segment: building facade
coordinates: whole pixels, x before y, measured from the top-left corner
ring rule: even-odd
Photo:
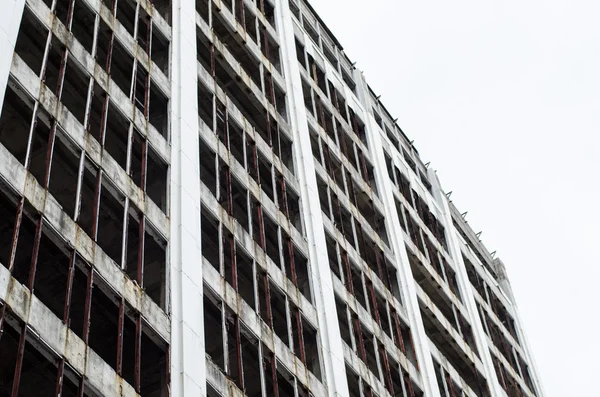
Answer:
[[[441,188],[434,171],[423,165],[416,150],[312,8],[300,0],[2,0],[0,32],[0,396],[126,396],[373,397],[543,396],[502,262],[489,253]]]

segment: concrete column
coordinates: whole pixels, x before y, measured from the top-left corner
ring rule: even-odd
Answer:
[[[200,218],[200,190],[197,91],[196,30],[195,17],[196,13],[194,0],[173,0],[172,7],[171,80],[171,155],[170,214],[171,244],[170,249],[171,333],[171,396],[176,397],[206,396],[206,371],[203,313],[203,283]]]
[[[501,290],[508,296],[513,309],[511,314],[514,320],[518,338],[522,349],[525,354],[524,360],[529,364],[529,373],[536,389],[535,391],[538,397],[543,397],[545,394],[537,372],[537,366],[529,347],[528,339],[523,328],[518,309],[509,280],[504,263],[499,258],[495,258],[493,264],[494,269],[498,275],[497,280]]]
[[[432,183],[434,190],[434,197],[443,214],[443,222],[445,226],[449,253],[455,265],[457,282],[463,299],[463,302],[469,314],[469,320],[472,326],[472,330],[481,361],[482,361],[492,397],[498,396],[499,397],[505,396],[505,393],[499,383],[493,364],[487,341],[487,336],[484,331],[482,322],[477,312],[477,308],[470,281],[469,281],[466,268],[462,256],[456,229],[454,228],[447,199],[434,172],[429,170],[429,178]]]
[[[328,262],[327,249],[313,157],[302,90],[300,73],[296,54],[292,16],[287,0],[278,0],[276,6],[277,29],[280,33],[281,42],[282,62],[286,79],[286,86],[290,124],[293,130],[295,167],[295,173],[298,178],[302,203],[301,207],[309,250],[311,280],[313,288],[314,304],[317,311],[320,343],[322,350],[323,380],[328,392],[328,396],[349,396],[346,376],[342,341],[338,323],[331,273]]]
[[[25,0],[2,0],[2,5],[0,13],[0,110],[3,103],[5,92],[10,70],[15,46],[25,4]]]
[[[393,187],[391,179],[388,177],[381,137],[372,114],[368,113],[365,117],[369,147],[371,152],[379,195],[385,209],[386,226],[388,233],[391,247],[395,255],[395,265],[397,269],[403,302],[409,320],[423,384],[425,397],[440,397],[432,358],[419,307],[414,278],[412,272],[404,243],[403,232],[398,218],[393,195]],[[364,104],[367,99],[361,98]]]

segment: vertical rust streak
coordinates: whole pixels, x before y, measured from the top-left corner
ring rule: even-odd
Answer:
[[[451,379],[450,374],[446,374],[446,382],[447,386],[450,391],[451,397],[455,397],[454,389],[452,380]]]
[[[52,162],[53,158],[53,152],[56,135],[56,130],[58,122],[55,119],[52,123],[52,126],[50,130],[48,139],[46,155],[45,170],[44,179],[42,185],[43,189],[48,189],[50,180]]]
[[[145,240],[146,222],[146,218],[144,214],[140,214],[139,228],[138,233],[139,233],[138,238],[139,244],[138,253],[137,276],[137,282],[142,289],[144,286],[144,274],[145,252]]]
[[[405,346],[403,340],[402,331],[398,315],[394,310],[391,314],[394,320],[395,328],[396,326],[397,343],[400,348],[400,349],[405,356],[407,356],[407,354]]]
[[[382,328],[381,320],[379,312],[375,294],[373,286],[371,282],[367,282],[367,288],[369,292],[371,299],[373,313],[375,314],[375,319],[378,325]]]
[[[17,355],[15,366],[15,370],[13,379],[12,392],[11,397],[18,397],[19,391],[20,381],[22,368],[27,332],[27,326],[23,323],[21,330]]]
[[[110,76],[112,59],[112,55],[114,46],[114,42],[115,36],[114,31],[111,30],[108,46],[107,52],[107,56],[105,68],[108,75]]]
[[[271,329],[273,329],[273,319],[270,298],[270,290],[269,281],[267,273],[264,273],[263,278],[264,285],[265,291],[265,301],[267,316],[268,324]]]
[[[237,264],[235,248],[235,242],[234,238],[232,234],[228,234],[229,245],[231,261],[231,268],[232,286],[235,291],[238,292],[238,277]]]
[[[257,215],[259,224],[260,242],[260,246],[262,250],[266,252],[266,248],[265,233],[263,220],[262,205],[259,203],[257,203]]]
[[[118,326],[117,345],[116,370],[117,374],[122,377],[123,348],[123,339],[124,327],[125,305],[124,298],[121,298],[119,308]]]
[[[97,169],[95,188],[94,196],[93,213],[92,234],[91,238],[95,241],[97,241],[98,228],[99,220],[99,211],[101,190],[102,176],[101,171]]]
[[[84,311],[83,337],[83,341],[87,346],[89,339],[90,320],[91,314],[91,306],[93,283],[93,277],[94,273],[92,269],[88,269],[88,276],[86,288],[86,293]]]
[[[271,354],[270,360],[271,366],[271,371],[273,387],[273,396],[275,397],[279,397],[279,393],[277,375],[276,371],[277,371],[276,367],[276,363],[274,354]]]
[[[239,317],[235,314],[234,320],[236,339],[236,357],[237,361],[238,381],[238,385],[241,390],[245,390],[243,371],[242,353],[241,346],[241,334]]]
[[[409,397],[415,397],[415,395],[412,382],[408,373],[404,373],[404,375],[405,383],[406,383],[409,390]]]
[[[72,289],[75,270],[75,264],[76,252],[73,250],[71,253],[69,263],[65,296],[65,301],[63,315],[63,323],[68,326],[70,325],[69,323],[70,311],[72,295]]]
[[[107,122],[108,111],[109,101],[109,97],[105,92],[104,97],[104,99],[102,108],[101,123],[100,128],[99,135],[98,139],[101,146],[104,147],[105,141]]]
[[[77,397],[84,397],[85,383],[84,379],[82,376],[79,380],[78,385],[78,392]]]
[[[12,273],[16,256],[16,251],[18,240],[19,233],[22,219],[24,204],[24,197],[21,197],[18,203],[14,226],[11,243],[11,248],[9,261],[8,266],[8,270]]]
[[[288,250],[290,265],[291,273],[291,279],[293,283],[298,288],[297,275],[295,266],[294,251],[292,239],[288,236],[287,241]]]
[[[303,334],[303,327],[301,314],[299,309],[295,308],[295,315],[296,319],[298,336],[300,356],[301,361],[306,365],[306,357],[304,341]]]
[[[415,365],[417,370],[420,370],[418,360],[416,356],[416,351],[414,343],[414,338],[413,340],[412,332],[409,331],[409,339],[410,341],[412,354],[414,355],[415,359]]]
[[[55,397],[61,397],[62,395],[62,388],[63,384],[64,372],[65,359],[63,358],[59,360],[57,372],[56,386]]]
[[[30,267],[28,282],[27,286],[29,290],[33,293],[37,264],[38,257],[41,239],[43,226],[43,220],[41,215],[37,222],[36,227],[32,256]]]
[[[146,193],[147,185],[147,178],[148,156],[148,141],[144,140],[142,144],[141,172],[141,176],[140,185],[143,192]]]
[[[67,29],[70,31],[72,30],[72,25],[74,9],[75,0],[70,0],[69,3],[68,11],[67,15],[66,24]]]
[[[367,364],[366,350],[365,349],[360,322],[360,321],[356,316],[354,319],[355,332],[357,336],[359,343],[359,350],[360,356],[364,363]]]
[[[137,312],[136,319],[136,325],[135,348],[135,362],[134,366],[135,376],[134,387],[137,393],[140,394],[141,384],[141,345],[142,331],[141,314]]]
[[[171,393],[170,394],[171,382],[171,364],[170,366],[171,351],[170,353],[171,348],[168,344],[167,349],[165,356],[165,371],[166,377],[165,381],[166,385],[166,396],[164,397],[170,397]]]
[[[211,74],[213,78],[214,80],[216,76],[216,72],[215,53],[215,48],[214,44],[211,43],[210,48],[211,69]]]
[[[6,306],[4,305],[3,304],[0,308],[0,340],[1,340],[3,332],[4,319],[6,310]]]
[[[388,389],[391,395],[395,395],[394,393],[394,389],[392,380],[391,375],[391,371],[388,358],[387,353],[383,344],[379,344],[379,350],[383,360],[385,373],[385,377],[388,385]]]
[[[354,296],[355,296],[353,283],[352,282],[352,275],[350,266],[351,266],[346,252],[342,252],[341,255],[344,266],[346,273],[346,287],[350,293]]]

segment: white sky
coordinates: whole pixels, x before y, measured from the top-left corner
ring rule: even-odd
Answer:
[[[313,5],[372,87],[418,149],[424,162],[431,161],[446,191],[453,191],[452,199],[476,231],[483,230],[482,241],[505,262],[547,397],[600,396],[598,389],[600,347],[599,270],[600,215],[599,207],[600,135],[600,3],[595,1],[467,0],[446,1],[339,0],[311,0]]]

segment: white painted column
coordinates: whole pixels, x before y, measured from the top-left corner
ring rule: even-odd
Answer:
[[[443,222],[445,226],[449,253],[455,265],[457,282],[463,299],[463,302],[469,314],[468,319],[472,326],[472,330],[475,340],[477,349],[485,371],[485,377],[487,378],[492,397],[498,396],[499,397],[505,396],[505,392],[500,385],[493,364],[487,341],[487,336],[484,331],[482,322],[478,313],[473,293],[461,252],[458,238],[452,220],[448,202],[437,177],[433,171],[429,170],[428,175],[434,190],[434,197],[442,211],[444,217]]]
[[[196,29],[195,19],[196,13],[194,0],[173,0],[172,11],[171,76],[172,80],[171,103],[171,146],[170,223],[171,234],[170,257],[171,327],[171,396],[176,397],[193,397],[206,395],[206,372],[203,312],[203,289],[200,217],[200,190],[197,92]]]
[[[367,135],[374,168],[379,195],[385,209],[386,226],[388,233],[391,247],[395,255],[395,265],[398,271],[398,275],[403,302],[409,320],[423,384],[425,397],[439,397],[440,395],[427,335],[426,335],[416,293],[415,282],[410,265],[403,238],[403,230],[400,225],[395,206],[392,182],[388,175],[382,143],[374,118],[369,113],[365,117],[368,131]]]
[[[304,104],[299,67],[297,61],[292,17],[287,0],[278,0],[276,6],[277,29],[280,33],[281,43],[282,61],[286,83],[289,119],[293,131],[295,164],[295,173],[299,181],[302,203],[301,207],[309,250],[310,269],[314,300],[318,318],[319,338],[321,346],[324,382],[330,397],[345,397],[349,395],[346,375],[342,341],[337,317],[331,273],[329,266],[322,214],[319,198],[316,175],[309,134],[306,110]]]
[[[5,92],[10,70],[15,46],[25,4],[25,0],[1,0],[0,21],[0,110],[1,110],[4,98]]]
[[[521,347],[525,355],[524,359],[529,366],[529,370],[530,376],[536,388],[535,392],[538,397],[543,397],[545,394],[537,370],[537,366],[534,357],[531,353],[527,336],[523,327],[516,302],[512,290],[505,266],[499,258],[495,258],[493,264],[498,276],[497,280],[500,288],[508,297],[513,310],[510,314],[512,315],[514,320],[518,338]]]

